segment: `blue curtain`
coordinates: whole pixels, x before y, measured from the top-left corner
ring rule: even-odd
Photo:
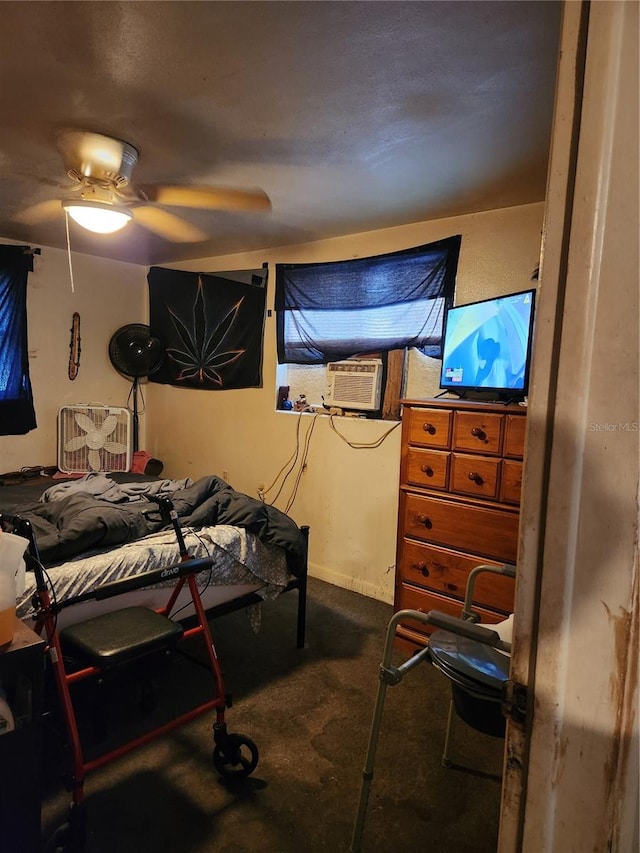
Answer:
[[[367,258],[326,263],[276,265],[276,296],[278,359],[280,363],[299,364],[321,364],[368,352],[387,351],[411,346],[420,348],[428,355],[441,358],[441,340],[444,315],[453,300],[461,237],[457,235],[443,240],[401,251]]]
[[[15,435],[24,434],[37,427],[29,373],[27,335],[26,294],[28,273],[33,270],[33,256],[27,247],[2,245],[0,249],[0,435]]]

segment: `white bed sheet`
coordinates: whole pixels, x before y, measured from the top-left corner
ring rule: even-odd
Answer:
[[[197,574],[198,583],[205,608],[231,600],[249,592],[258,592],[263,599],[276,598],[293,578],[287,568],[285,552],[278,547],[266,544],[244,529],[225,524],[195,529],[182,528],[186,547],[192,557],[211,556],[214,562],[213,568]],[[62,601],[94,589],[99,585],[136,574],[173,565],[181,561],[174,531],[165,530],[107,551],[83,556],[48,569],[47,573],[56,599]],[[166,583],[101,601],[89,601],[61,610],[58,616],[58,627],[134,603],[154,607],[166,605],[173,582]],[[27,572],[25,590],[17,602],[17,616],[31,624],[34,614],[32,598],[36,590],[33,572]],[[189,591],[184,589],[173,613],[180,619],[193,613]]]

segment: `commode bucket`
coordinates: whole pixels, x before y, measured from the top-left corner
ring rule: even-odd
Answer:
[[[28,542],[25,538],[9,533],[0,533],[0,646],[12,641],[15,632],[16,610],[16,598],[24,592],[25,584],[25,566],[23,556],[28,546]]]

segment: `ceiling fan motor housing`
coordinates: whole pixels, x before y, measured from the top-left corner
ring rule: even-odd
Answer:
[[[59,144],[68,176],[80,182],[87,178],[95,181],[112,183],[117,187],[125,186],[130,182],[133,170],[138,160],[138,151],[127,142],[98,134],[81,131],[69,131],[60,137]]]

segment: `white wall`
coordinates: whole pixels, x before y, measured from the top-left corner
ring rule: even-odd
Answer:
[[[275,316],[266,320],[263,377],[263,388],[220,392],[198,391],[151,384],[144,386],[148,415],[141,418],[140,446],[164,461],[166,476],[225,475],[237,489],[256,496],[258,484],[270,485],[312,428],[307,463],[291,513],[298,523],[311,525],[310,570],[313,575],[386,601],[392,601],[400,446],[399,428],[390,434],[378,449],[352,449],[332,431],[326,418],[275,412],[276,373]],[[117,374],[108,360],[108,343],[112,333],[127,322],[147,322],[146,268],[73,254],[75,293],[71,291],[66,252],[44,247],[28,280],[28,316],[30,364],[38,428],[27,435],[0,437],[0,473],[37,465],[56,465],[56,415],[61,405],[92,402],[126,406],[129,382]],[[418,245],[458,233],[462,234],[456,301],[462,302],[527,288],[539,258],[543,203],[387,229],[298,246],[175,264],[178,268],[205,271],[256,268],[266,261],[270,264],[268,307],[273,305],[274,263],[328,261],[379,254]],[[394,424],[338,418],[337,427],[348,440],[363,444],[377,441]],[[67,375],[71,321],[74,310],[81,314],[82,357],[78,378],[72,382]],[[427,398],[437,392],[438,366],[436,362],[413,375],[408,394]],[[285,509],[292,494],[296,467],[275,505]]]
[[[541,303],[557,289],[557,305],[541,305],[540,344],[554,355],[553,382],[533,389],[530,402],[519,564],[527,584],[518,584],[511,679],[522,682],[522,658],[528,658],[531,670],[524,673],[530,692],[529,754],[520,754],[510,737],[505,766],[524,766],[527,775],[521,836],[499,846],[501,853],[631,853],[639,850],[640,729],[638,712],[640,599],[638,536],[640,367],[639,290],[639,59],[638,52],[639,6],[637,2],[566,3],[561,49],[561,67],[567,59],[566,75],[575,85],[558,89],[567,96],[557,101],[548,191]],[[565,120],[575,107],[580,109],[576,159],[565,179],[561,141],[566,132]],[[586,40],[584,83],[569,54],[583,32]],[[513,791],[506,782],[503,813],[514,807]],[[537,486],[533,466],[543,474]],[[548,312],[556,307],[558,323]],[[577,17],[588,11],[588,22]]]
[[[75,293],[72,293],[67,253],[58,249],[42,248],[41,255],[34,256],[34,270],[28,276],[27,297],[29,359],[38,428],[23,436],[0,436],[0,474],[25,467],[55,465],[57,456],[57,412],[62,405],[95,402],[125,407],[130,383],[115,371],[108,359],[108,344],[112,333],[122,325],[132,322],[146,322],[146,271],[143,267],[72,253]],[[70,331],[75,310],[81,316],[81,359],[78,377],[72,382],[68,377]]]
[[[300,446],[313,426],[305,474],[301,478],[297,498],[290,514],[300,524],[310,524],[310,574],[385,601],[393,599],[397,502],[401,432],[396,428],[378,449],[352,449],[331,430],[327,417],[276,412],[276,366],[275,315],[266,320],[263,374],[263,388],[218,392],[201,391],[149,384],[148,393],[147,451],[164,461],[167,476],[225,475],[235,488],[255,496],[259,484],[270,484],[295,451],[298,432]],[[456,301],[461,302],[526,289],[539,259],[543,210],[543,203],[416,224],[296,246],[174,264],[177,268],[208,272],[259,267],[265,261],[270,264],[268,306],[273,307],[274,263],[318,262],[369,256],[406,248],[462,233]],[[341,418],[336,423],[346,438],[358,443],[373,443],[394,424]],[[437,368],[432,371],[409,389],[412,395],[428,397],[438,392]],[[295,477],[295,470],[276,505],[286,509]]]

